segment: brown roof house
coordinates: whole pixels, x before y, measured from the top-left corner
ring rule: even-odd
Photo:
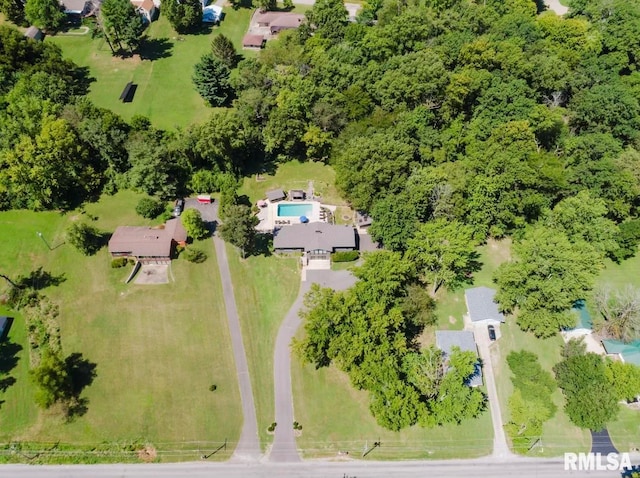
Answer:
[[[156,6],[152,0],[130,0],[131,3],[136,7],[136,11],[142,16],[144,22],[149,24],[155,19],[157,15],[157,11]]]
[[[248,49],[260,49],[264,47],[265,39],[263,35],[256,34],[252,34],[248,33],[243,37],[242,44],[243,48]]]
[[[187,233],[178,218],[168,220],[165,225],[157,227],[141,227],[121,226],[117,228],[109,240],[108,249],[113,257],[130,257],[143,262],[167,262],[171,260],[176,245],[185,243],[187,239]]]
[[[276,34],[283,30],[298,28],[303,22],[305,18],[305,15],[288,12],[264,12],[257,15],[255,20],[259,27],[269,27],[270,33],[272,34]]]

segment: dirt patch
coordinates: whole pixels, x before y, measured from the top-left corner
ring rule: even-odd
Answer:
[[[138,272],[134,281],[135,284],[151,285],[156,284],[164,284],[169,283],[168,271],[169,265],[149,264],[142,266]]]
[[[450,315],[448,320],[449,320],[450,325],[451,324],[456,324],[457,321],[455,317]]]
[[[157,450],[152,446],[148,445],[143,448],[137,452],[138,458],[142,461],[148,463],[155,461],[157,457]]]

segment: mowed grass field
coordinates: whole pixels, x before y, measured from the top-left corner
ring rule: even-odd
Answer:
[[[141,48],[141,55],[123,59],[113,56],[106,41],[100,38],[92,39],[90,34],[80,35],[59,34],[45,39],[59,45],[65,57],[70,59],[80,66],[88,67],[90,74],[96,80],[91,84],[88,98],[98,106],[110,109],[127,120],[136,115],[148,116],[156,128],[173,129],[206,120],[211,110],[195,90],[192,80],[194,66],[202,55],[209,52],[212,39],[219,34],[224,34],[232,40],[239,54],[247,56],[255,56],[255,52],[241,50],[242,37],[246,33],[252,10],[247,8],[233,9],[227,6],[224,10],[225,17],[220,26],[215,26],[195,34],[178,35],[162,15],[146,29],[147,40]],[[132,103],[124,103],[118,100],[123,89],[130,80],[138,86]]]
[[[93,257],[84,257],[64,241],[64,231],[68,224],[84,214],[77,212],[66,215],[50,212],[9,211],[0,213],[0,226],[4,232],[0,241],[0,269],[13,276],[24,275],[39,267],[63,281],[41,291],[60,306],[60,323],[64,354],[78,352],[96,365],[97,377],[83,395],[89,399],[87,414],[66,425],[56,414],[38,411],[32,400],[34,390],[27,377],[28,356],[24,323],[18,313],[9,338],[25,347],[13,376],[18,380],[0,399],[5,401],[0,408],[0,440],[7,441],[61,442],[81,445],[136,441],[155,445],[160,460],[197,459],[202,452],[209,452],[228,439],[230,447],[211,458],[223,459],[229,456],[238,437],[242,421],[237,383],[214,249],[210,239],[197,245],[210,255],[204,264],[192,264],[180,259],[172,263],[173,284],[149,286],[123,284],[130,268],[112,269],[106,247]],[[129,192],[123,192],[86,206],[86,216],[97,217],[92,223],[102,230],[111,232],[118,225],[143,225],[149,222],[135,215],[134,208],[139,196]],[[35,232],[41,232],[53,249],[49,250]],[[217,384],[216,392],[208,391],[211,384]]]
[[[267,434],[267,428],[274,420],[275,407],[274,396],[274,371],[273,366],[275,342],[279,327],[281,323],[297,296],[300,285],[300,274],[296,258],[283,258],[271,256],[252,256],[242,259],[236,249],[228,245],[227,251],[237,307],[241,322],[244,344],[251,377],[261,444],[263,448],[272,440],[272,436]]]

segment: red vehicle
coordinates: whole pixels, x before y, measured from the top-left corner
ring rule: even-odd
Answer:
[[[203,204],[211,204],[212,200],[210,195],[198,195],[197,198],[198,203]]]

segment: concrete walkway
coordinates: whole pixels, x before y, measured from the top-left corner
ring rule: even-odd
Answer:
[[[240,437],[231,460],[236,461],[256,461],[260,459],[261,453],[257,425],[257,421],[254,401],[246,356],[230,273],[225,245],[221,238],[216,235],[213,238],[220,273],[222,281],[223,295],[229,327],[239,386],[243,415],[243,425]],[[214,218],[217,223],[217,205],[205,206],[210,216],[206,219]]]
[[[279,329],[276,341],[274,359],[275,418],[277,425],[269,457],[269,462],[300,462],[300,456],[297,450],[295,439],[295,431],[293,430],[294,412],[291,376],[291,353],[290,344],[302,322],[299,316],[299,311],[303,308],[304,296],[311,287],[311,283],[317,283],[325,287],[331,287],[337,290],[345,289],[349,287],[355,282],[355,278],[347,271],[315,270],[307,270],[306,275],[307,280],[302,282],[296,299],[286,316]]]
[[[474,328],[474,334],[476,342],[478,346],[479,354],[483,364],[483,374],[487,391],[489,406],[491,414],[494,433],[493,457],[497,460],[502,461],[512,459],[513,455],[508,446],[504,429],[501,412],[499,399],[496,386],[490,347],[491,342],[489,339],[486,325],[476,325]]]

